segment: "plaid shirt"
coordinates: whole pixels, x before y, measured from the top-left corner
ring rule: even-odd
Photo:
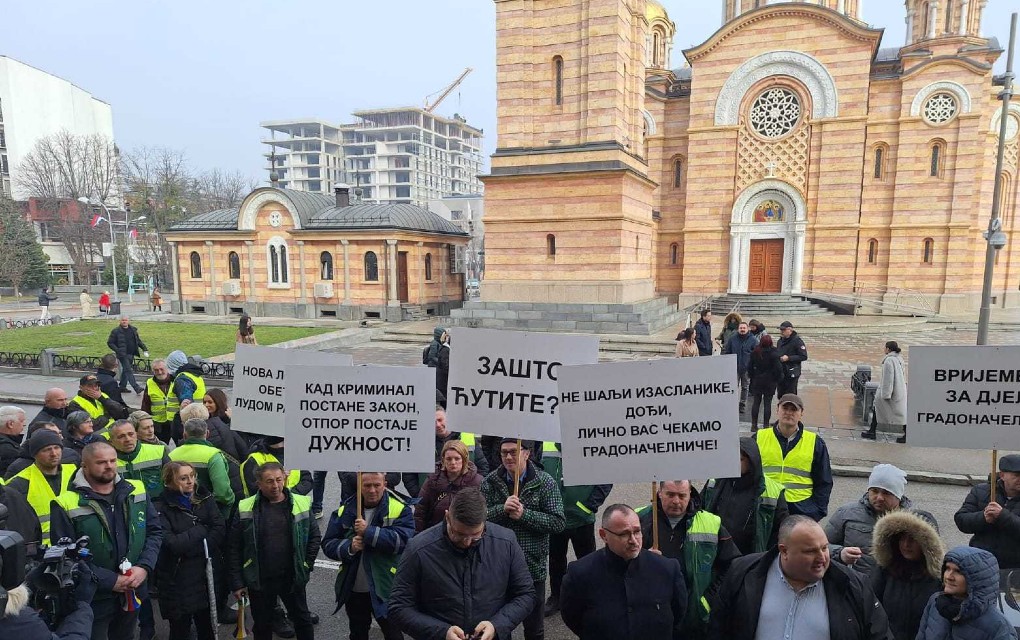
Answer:
[[[514,532],[525,555],[529,571],[535,581],[545,580],[547,573],[546,563],[549,553],[549,535],[563,531],[565,522],[562,498],[556,483],[550,475],[539,469],[529,461],[527,471],[520,484],[519,498],[524,506],[523,516],[518,520],[511,520],[504,511],[504,503],[512,492],[513,480],[503,467],[490,473],[480,487],[488,505],[487,520],[508,528]]]

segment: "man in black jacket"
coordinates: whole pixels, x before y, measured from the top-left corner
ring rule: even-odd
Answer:
[[[51,422],[55,424],[62,430],[64,430],[66,418],[69,412],[67,408],[68,404],[67,392],[58,386],[47,390],[44,399],[44,405],[40,412],[28,423],[31,424],[38,422]]]
[[[737,367],[738,379],[740,387],[739,404],[740,414],[745,412],[749,382],[748,369],[752,352],[759,342],[749,331],[749,325],[745,322],[739,322],[737,333],[731,336],[728,342],[723,346],[722,354],[726,355],[731,354],[737,356]]]
[[[695,323],[696,341],[699,351],[699,356],[711,356],[713,351],[711,328],[712,313],[710,309],[702,309],[699,321]]]
[[[133,359],[139,355],[148,356],[148,348],[141,339],[136,327],[130,325],[129,316],[124,315],[120,317],[119,326],[112,330],[107,341],[107,345],[115,354],[121,366],[120,390],[126,393],[129,384],[136,394],[142,394],[142,388],[135,378],[132,368]]]
[[[95,374],[99,381],[100,390],[116,402],[127,407],[127,404],[122,395],[123,391],[119,385],[117,380],[118,366],[123,366],[119,361],[117,356],[113,354],[105,354],[100,360],[100,365],[96,370]]]
[[[415,639],[489,640],[511,638],[512,632],[534,608],[537,597],[526,560],[513,532],[501,526],[486,522],[486,500],[476,488],[456,493],[443,522],[413,537],[401,557],[392,586],[388,607],[388,616],[401,630]]]
[[[801,375],[801,363],[809,358],[806,346],[789,321],[783,321],[779,327],[782,336],[778,342],[777,347],[783,367],[784,377],[778,388],[777,393],[779,397],[788,394],[797,394],[798,383]]]
[[[990,501],[990,483],[982,483],[972,488],[955,516],[956,525],[961,532],[973,534],[969,545],[986,550],[996,556],[1001,569],[1011,569],[1020,568],[1020,476],[1020,453],[1000,457],[995,502]]]
[[[847,568],[830,562],[827,539],[821,526],[808,517],[799,515],[787,517],[780,529],[778,547],[765,552],[742,557],[733,563],[712,605],[709,638],[713,640],[753,640],[757,638],[828,638],[832,640],[886,640],[891,637],[886,614],[869,585]]]
[[[628,505],[616,504],[608,507],[603,514],[599,534],[605,543],[605,547],[569,565],[560,594],[561,614],[566,626],[582,640],[596,640],[604,638],[631,640],[686,638],[681,629],[689,597],[683,573],[678,563],[642,548],[642,528],[637,514]]]
[[[6,473],[7,467],[15,460],[20,457],[20,448],[23,438],[26,420],[26,413],[17,406],[1,406],[0,411],[0,476]]]
[[[0,530],[11,530],[19,533],[24,541],[31,542],[42,540],[41,525],[37,515],[25,496],[17,491],[13,490],[0,483],[0,505],[6,508],[6,520],[0,517]]]

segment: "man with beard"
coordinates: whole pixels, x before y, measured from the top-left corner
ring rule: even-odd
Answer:
[[[156,436],[164,443],[169,443],[171,434],[171,426],[181,404],[172,391],[173,379],[164,360],[158,359],[152,362],[153,375],[146,383],[141,405],[141,410],[151,414],[154,424]]]

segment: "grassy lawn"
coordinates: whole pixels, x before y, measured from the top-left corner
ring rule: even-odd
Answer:
[[[45,348],[60,348],[60,354],[98,356],[111,352],[106,343],[110,331],[118,324],[113,319],[72,322],[59,325],[0,331],[0,351],[39,353]],[[190,324],[171,322],[133,322],[152,357],[164,357],[173,350],[180,349],[189,355],[215,356],[234,352],[236,325],[222,325]],[[330,332],[334,329],[260,326],[255,331],[260,345],[270,345],[290,340]]]

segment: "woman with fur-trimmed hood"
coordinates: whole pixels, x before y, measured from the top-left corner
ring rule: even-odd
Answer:
[[[941,590],[941,569],[945,550],[937,531],[923,518],[909,511],[898,510],[879,518],[873,532],[872,553],[877,565],[870,575],[872,587],[888,616],[890,627],[896,640],[914,640],[926,605],[931,595]]]

